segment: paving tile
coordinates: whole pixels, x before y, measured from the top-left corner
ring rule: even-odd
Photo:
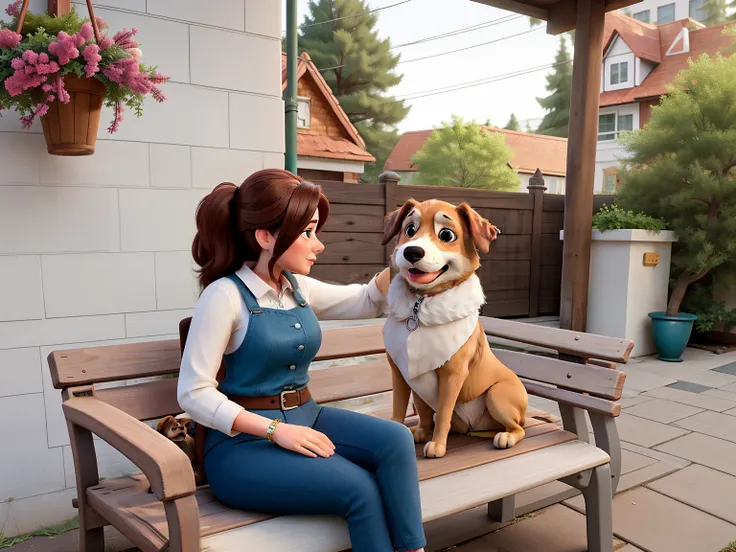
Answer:
[[[622,410],[648,401],[653,400],[653,398],[641,394],[634,397],[621,399],[619,402],[622,408]]]
[[[684,435],[687,431],[634,416],[624,413],[619,416],[616,422],[621,440],[647,447],[652,447],[656,445],[673,439],[679,436]]]
[[[677,378],[652,373],[645,371],[633,366],[622,366],[622,371],[626,372],[626,379],[624,385],[624,389],[630,391],[635,391],[639,393],[670,384],[676,382]]]
[[[736,376],[736,362],[733,362],[714,368],[713,371],[725,374]]]
[[[730,393],[721,389],[712,389],[701,393],[705,396],[710,396],[721,399],[726,400],[733,402],[736,401],[736,393],[730,392]]]
[[[692,465],[677,472],[647,484],[648,488],[704,511],[731,523],[736,524],[736,477],[696,464]]]
[[[621,493],[640,486],[675,472],[682,468],[672,463],[658,461],[653,464],[644,467],[638,470],[627,473],[621,475],[617,488],[617,493]]]
[[[680,427],[736,443],[736,417],[716,412],[706,411],[678,421],[676,425]]]
[[[638,548],[631,544],[627,544],[621,548],[617,549],[619,550],[614,550],[614,552],[643,552]]]
[[[621,473],[624,474],[632,472],[657,462],[656,459],[634,452],[626,450],[622,450],[622,466]]]
[[[712,388],[712,387],[691,382],[682,380],[683,381],[677,381],[666,386],[674,389],[678,389],[689,392],[694,393],[700,393],[707,390]]]
[[[686,417],[691,416],[703,411],[703,409],[661,399],[655,399],[626,409],[626,413],[651,420],[667,424]]]
[[[645,395],[654,398],[664,399],[697,407],[709,410],[718,411],[722,411],[729,410],[736,407],[736,401],[730,401],[703,395],[703,394],[692,393],[669,387],[663,387],[646,392]]]
[[[723,391],[734,393],[736,393],[736,383],[721,387],[720,389]]]
[[[657,446],[655,450],[665,452],[736,476],[736,463],[734,459],[736,455],[736,444],[731,442],[698,433],[690,433],[690,434],[661,445]]]
[[[614,532],[616,536],[639,547],[652,551],[683,552],[715,552],[720,550],[736,537],[736,526],[716,518],[668,497],[645,488],[638,488],[618,495],[614,498],[613,509]]]
[[[684,381],[690,382],[714,388],[721,387],[731,384],[736,383],[736,376],[728,374],[716,372],[713,370],[708,370],[697,374],[681,378]]]
[[[582,552],[587,550],[587,544],[585,522],[585,517],[569,508],[561,505],[555,505],[530,516],[473,542],[471,546],[458,547],[459,552],[525,552],[534,551],[555,552]],[[614,538],[614,546],[617,547],[624,543]]]
[[[734,408],[734,409],[726,411],[725,410],[725,414],[731,415],[732,416],[736,416],[736,408]]]

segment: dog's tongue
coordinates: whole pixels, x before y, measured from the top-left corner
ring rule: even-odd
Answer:
[[[408,272],[408,277],[411,282],[422,284],[430,283],[439,276],[442,272],[442,270],[434,272],[429,273],[423,272],[416,273],[412,272]]]

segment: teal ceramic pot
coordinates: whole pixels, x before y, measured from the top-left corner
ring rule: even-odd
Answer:
[[[695,320],[697,320],[697,316],[689,313],[680,312],[673,316],[667,316],[665,312],[652,312],[648,314],[652,321],[652,327],[653,337],[658,353],[658,358],[663,361],[672,362],[682,362],[681,356],[685,349],[690,338]]]

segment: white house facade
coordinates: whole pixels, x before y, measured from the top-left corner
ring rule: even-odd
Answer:
[[[193,0],[95,0],[95,9],[115,30],[136,27],[146,62],[156,65],[172,79],[161,87],[169,100],[161,104],[148,100],[141,119],[129,114],[113,137],[105,131],[112,112],[104,108],[95,154],[84,157],[49,156],[39,123],[22,132],[17,115],[5,111],[0,119],[0,415],[5,422],[0,428],[0,526],[6,537],[25,533],[75,516],[72,500],[76,495],[73,461],[59,391],[52,387],[46,356],[53,350],[177,337],[179,320],[189,315],[198,295],[190,250],[195,230],[195,208],[202,197],[221,181],[241,182],[251,171],[284,165],[284,110],[280,69],[281,2],[273,0],[223,0],[214,4]],[[96,440],[101,477],[111,477],[139,471],[127,459]],[[31,0],[31,11],[46,11],[46,0]],[[76,7],[84,13],[84,1]]]

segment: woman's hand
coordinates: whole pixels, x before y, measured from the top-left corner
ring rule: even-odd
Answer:
[[[332,456],[335,450],[335,446],[326,435],[311,428],[294,424],[289,424],[281,422],[277,425],[271,437],[275,443],[285,449],[300,453],[306,456],[317,458],[317,456],[326,457]]]
[[[388,294],[390,283],[390,268],[386,268],[376,276],[376,285],[379,291],[383,296],[387,296]]]

